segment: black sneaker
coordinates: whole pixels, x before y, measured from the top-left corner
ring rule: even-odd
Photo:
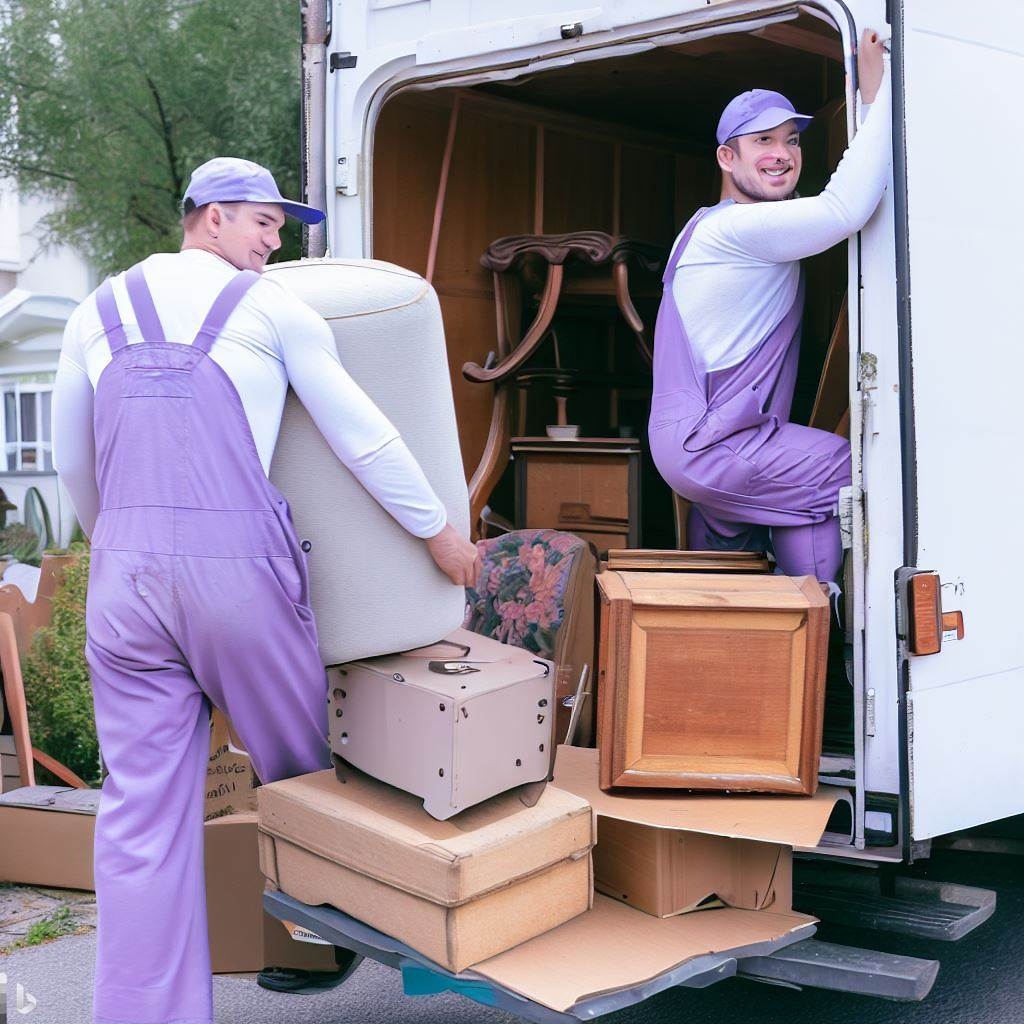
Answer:
[[[301,969],[273,967],[266,968],[258,973],[256,981],[259,986],[269,990],[294,994],[311,994],[332,989],[343,983],[363,960],[362,956],[352,951],[335,946],[335,958],[339,969],[335,971],[312,971]]]

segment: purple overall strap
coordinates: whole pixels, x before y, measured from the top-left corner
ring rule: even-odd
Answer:
[[[96,304],[103,328],[112,354],[127,346],[127,339],[114,296],[111,282],[109,278],[101,284],[96,293]]]
[[[246,293],[259,278],[259,274],[250,270],[243,270],[231,279],[217,297],[195,339],[193,345],[208,354],[211,347],[232,313]]]
[[[165,342],[166,340],[153,300],[145,279],[141,264],[136,264],[127,271],[125,278],[127,291],[135,314],[137,324],[143,340],[147,342]]]
[[[697,225],[710,208],[702,208],[695,213],[672,249],[663,274],[663,284],[668,285],[673,279],[678,263],[683,251],[689,242]]]
[[[724,204],[733,202],[730,200],[725,200],[713,206],[699,209],[691,218],[672,250],[664,271],[662,280],[664,285],[668,285],[673,278],[679,261],[697,226],[705,215]]]

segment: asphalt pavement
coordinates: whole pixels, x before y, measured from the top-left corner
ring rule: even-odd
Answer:
[[[674,989],[661,994],[636,1007],[602,1018],[606,1024],[655,1024],[689,1020],[715,1024],[793,1024],[801,1021],[832,1024],[1024,1024],[1024,857],[941,852],[929,863],[928,877],[994,888],[1000,901],[994,918],[956,944],[931,942],[876,932],[820,927],[819,939],[939,960],[943,963],[933,993],[921,1004],[906,1004],[814,990],[795,991],[742,980],[727,980],[704,990]],[[342,987],[315,995],[298,996],[266,992],[247,977],[218,976],[213,980],[217,1024],[509,1024],[515,1018],[450,994],[420,998],[405,998],[398,972],[366,961]],[[67,938],[0,957],[0,972],[7,974],[8,1020],[36,1024],[89,1024],[96,934],[92,933]],[[15,1003],[18,983],[37,1001],[31,1012],[19,1016]]]

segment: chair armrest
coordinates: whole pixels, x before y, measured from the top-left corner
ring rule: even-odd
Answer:
[[[60,762],[41,751],[37,748],[33,747],[31,751],[33,760],[71,787],[89,789],[88,784]]]

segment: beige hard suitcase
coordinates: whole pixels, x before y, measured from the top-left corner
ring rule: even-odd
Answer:
[[[459,628],[440,644],[410,652],[364,660],[328,669],[331,750],[347,763],[380,780],[423,798],[425,810],[439,821],[514,787],[546,780],[550,773],[555,680],[552,663],[529,652]]]

